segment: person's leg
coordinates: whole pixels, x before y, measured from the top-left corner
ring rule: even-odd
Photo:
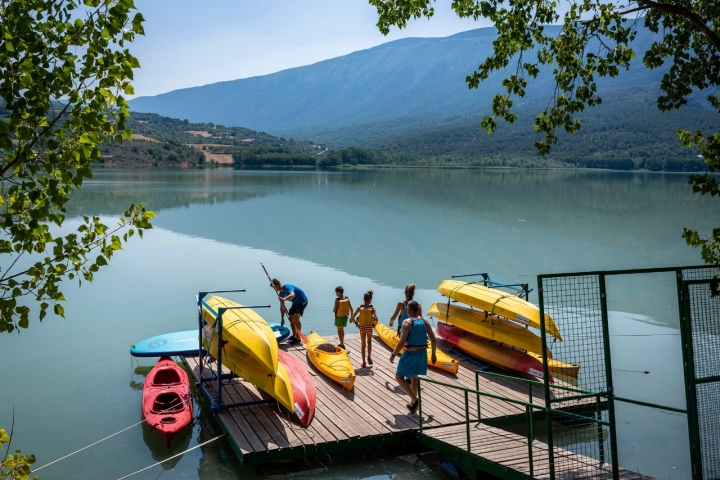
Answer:
[[[367,360],[368,358],[368,362],[371,366],[373,364],[371,356],[372,356],[372,331],[367,331],[369,332],[365,332],[366,338],[367,336],[368,353]]]
[[[397,382],[403,391],[411,398],[411,402],[410,403],[414,402],[413,398],[414,394],[412,390],[411,385],[406,381],[404,377],[400,375],[396,375],[395,377]]]
[[[340,345],[344,346],[344,329],[343,327],[339,327],[337,328],[339,341]]]
[[[300,338],[299,333],[301,330],[300,318],[300,314],[299,313],[295,313],[290,316],[290,321],[291,325],[293,328],[293,337],[299,340]]]
[[[366,338],[364,332],[360,331],[361,341],[361,351],[362,367],[365,367],[365,358],[366,342]]]

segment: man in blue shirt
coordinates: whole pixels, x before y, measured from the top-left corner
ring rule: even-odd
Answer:
[[[301,341],[300,335],[301,329],[301,325],[300,318],[303,314],[308,303],[308,299],[304,292],[298,287],[291,284],[282,285],[278,279],[273,279],[271,285],[275,290],[281,303],[281,312],[284,307],[284,302],[290,300],[292,303],[288,315],[292,330],[293,335],[290,341],[296,343]]]

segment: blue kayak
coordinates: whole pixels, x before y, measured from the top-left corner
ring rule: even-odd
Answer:
[[[131,355],[137,357],[187,356],[198,356],[198,330],[187,330],[184,331],[162,334],[145,339],[132,346],[130,350]],[[274,332],[278,342],[281,342],[290,336],[290,328],[277,324],[272,324],[268,324]]]

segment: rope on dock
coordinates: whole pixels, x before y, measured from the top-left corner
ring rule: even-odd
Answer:
[[[219,439],[225,436],[225,434],[221,434],[209,440],[188,449],[182,452],[172,456],[166,459],[139,470],[128,475],[122,477],[117,480],[123,480],[129,478],[154,467],[173,459],[183,455],[186,453],[206,445]]]
[[[93,443],[64,456],[42,466],[37,468],[33,469],[33,473],[43,469],[58,462],[83,451],[128,430],[149,420],[157,416],[167,412],[178,408],[178,406],[173,406],[130,426]]]

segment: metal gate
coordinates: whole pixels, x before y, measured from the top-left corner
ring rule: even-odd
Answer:
[[[694,479],[720,479],[720,297],[710,296],[710,279],[719,274],[719,266],[700,266],[538,275],[538,289],[543,357],[547,436],[551,479],[568,478],[617,479],[619,474],[615,412],[615,401],[621,401],[649,407],[688,414],[691,460]],[[606,279],[611,276],[655,273],[674,272],[676,276],[687,399],[687,411],[616,396],[614,392],[608,322]],[[553,383],[553,373],[573,365],[581,365],[576,385],[587,393],[571,397],[563,396]],[[562,340],[551,336],[546,326],[551,317],[561,333]]]
[[[714,280],[682,280],[682,293],[684,312],[681,318],[681,326],[686,353],[685,360],[686,391],[692,467],[694,479],[720,479],[720,296],[713,296],[711,288],[714,284]]]

